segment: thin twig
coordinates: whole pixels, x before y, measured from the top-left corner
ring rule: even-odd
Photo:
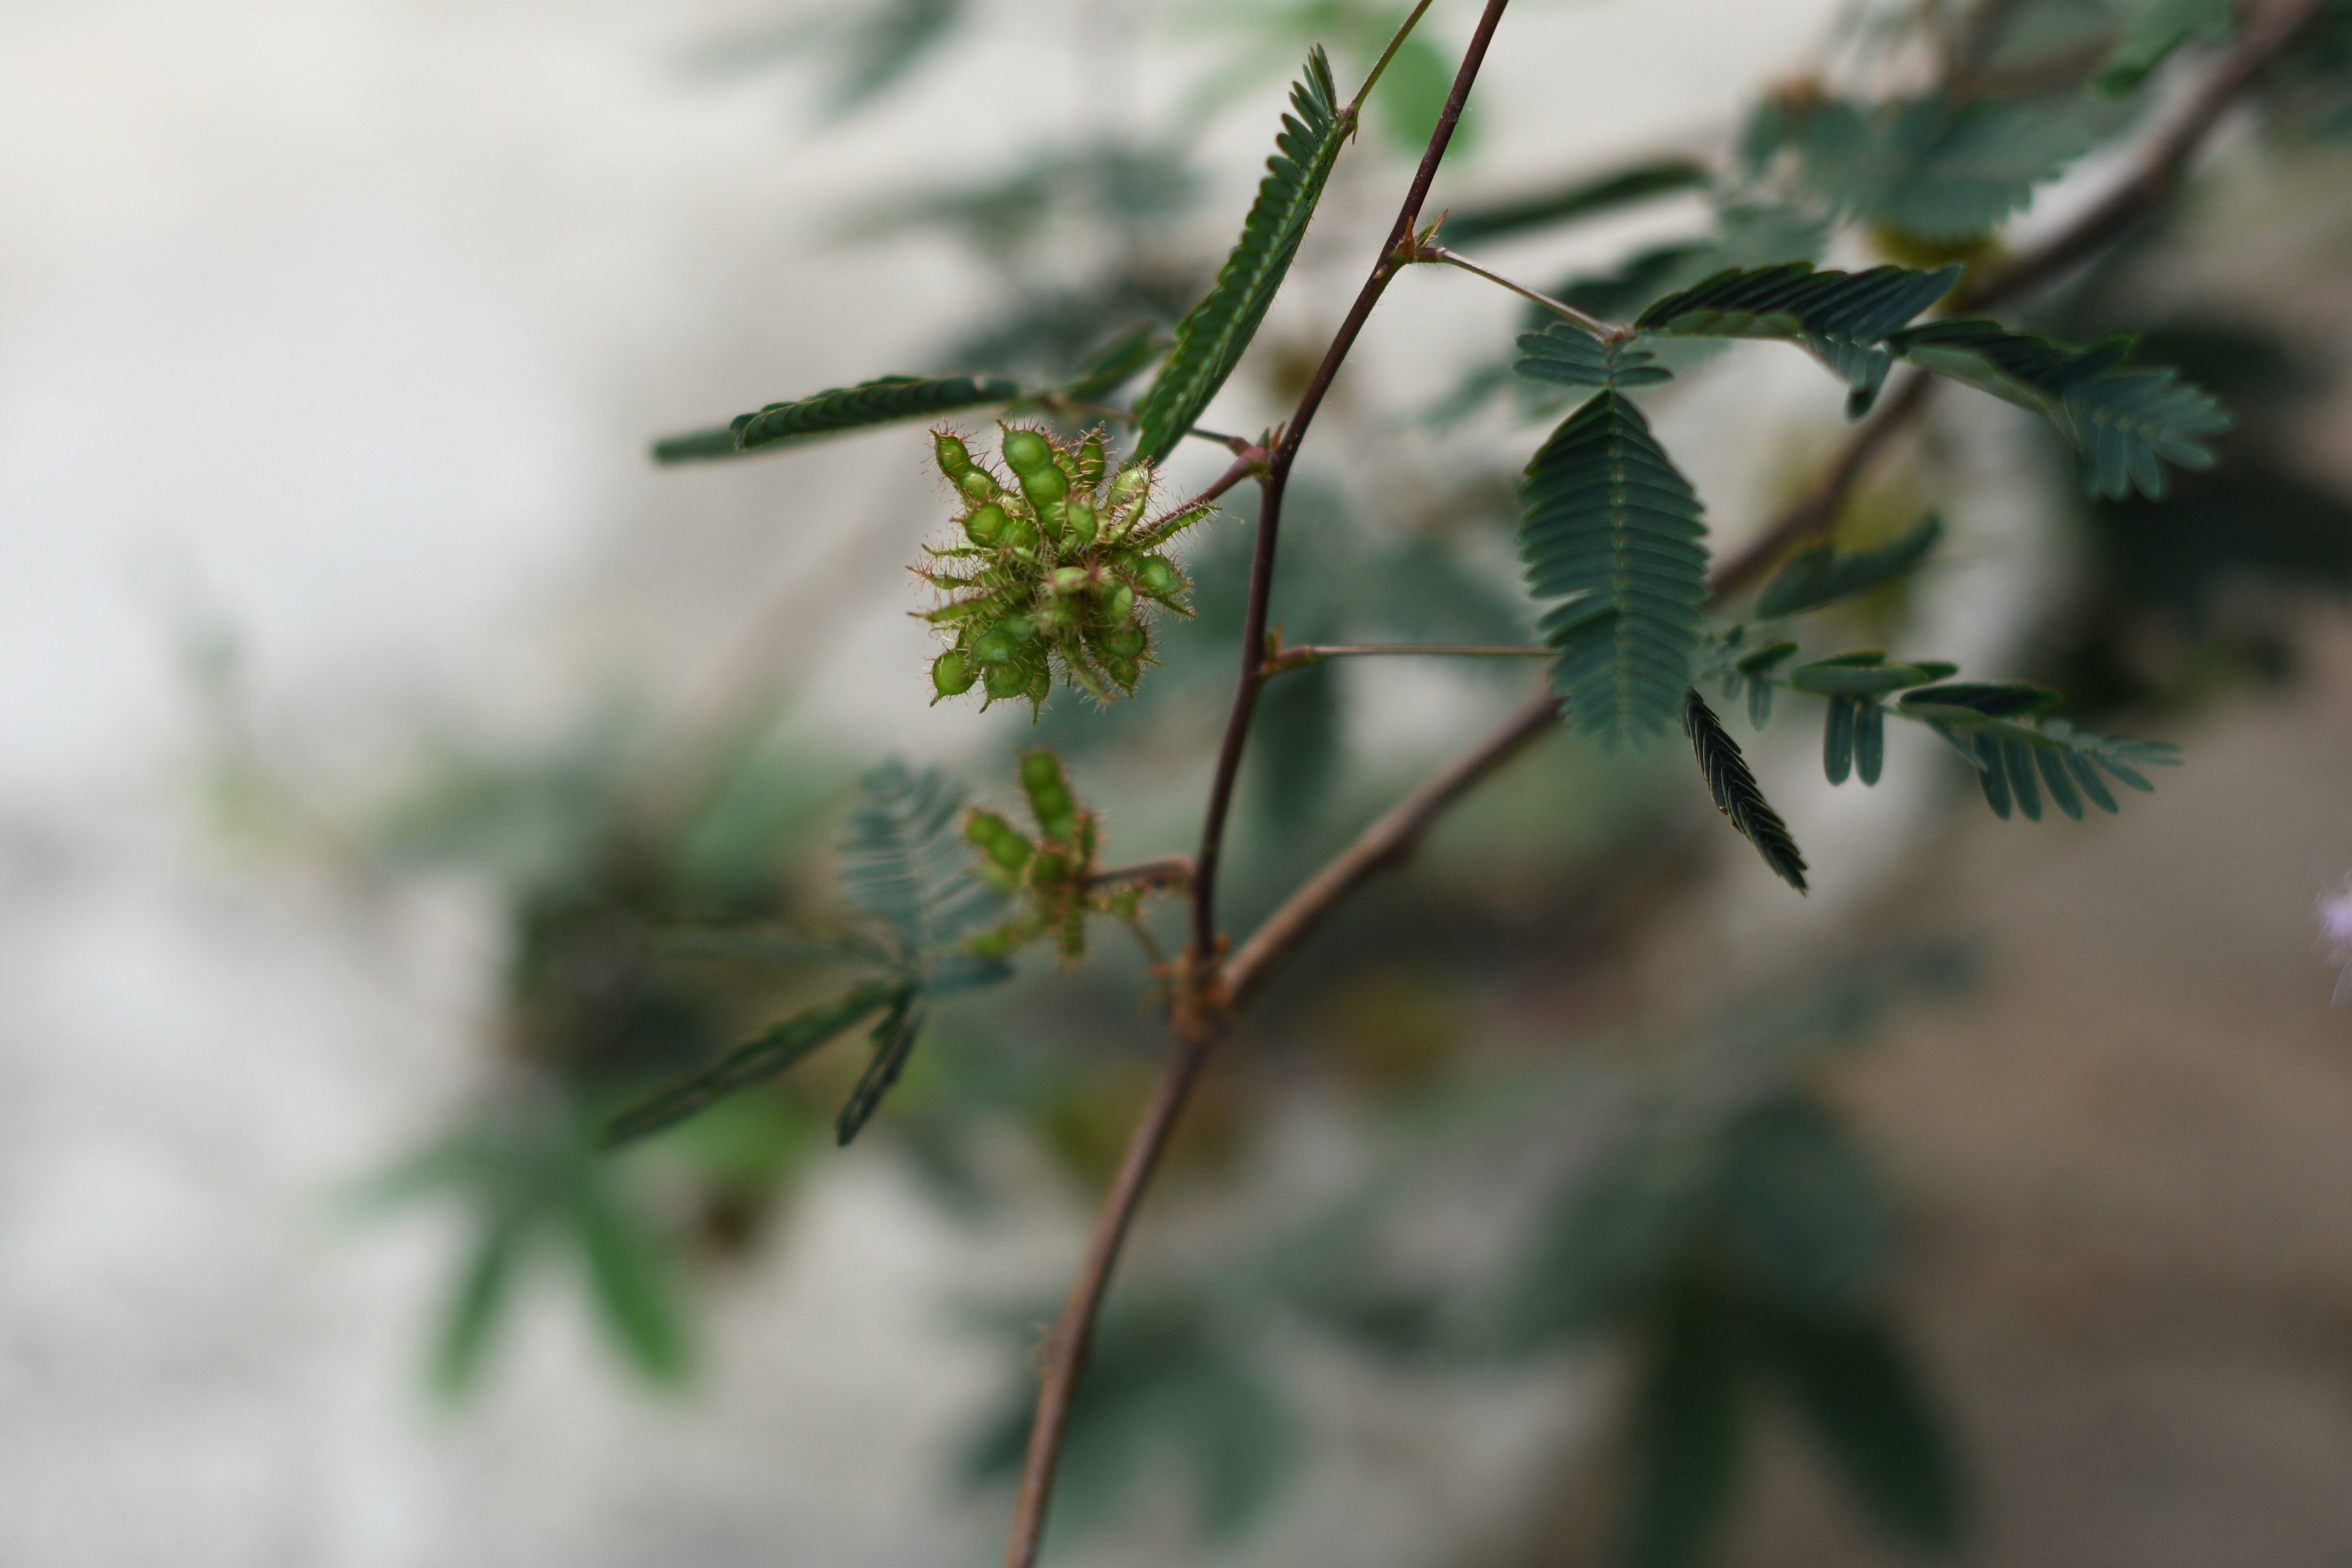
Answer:
[[[1364,106],[1380,79],[1430,6],[1433,0],[1420,0],[1413,9],[1402,22],[1349,105],[1350,115],[1359,119]]]
[[[1204,820],[1195,878],[1191,983],[1212,984],[1215,935],[1214,894],[1220,851],[1259,687],[1283,500],[1290,469],[1309,426],[1384,289],[1406,259],[1419,217],[1507,0],[1487,0],[1427,147],[1374,267],[1314,374],[1268,462],[1264,481],[1242,649],[1242,668],[1219,755]]]
[[[1358,645],[1292,645],[1267,655],[1261,672],[1266,678],[1330,658],[1360,657],[1418,656],[1517,658],[1551,657],[1555,650],[1539,646],[1510,645],[1365,644]]]
[[[1373,307],[1398,267],[1507,0],[1488,0],[1396,220],[1371,273],[1300,399],[1276,448],[1255,465],[1238,461],[1207,495],[1213,498],[1252,471],[1261,474],[1262,498],[1238,684],[1204,820],[1202,847],[1190,880],[1193,908],[1192,945],[1174,975],[1177,1044],[1097,1217],[1086,1260],[1045,1348],[1045,1367],[1004,1560],[1006,1568],[1034,1568],[1073,1396],[1087,1360],[1096,1320],[1120,1247],[1192,1085],[1228,1023],[1219,994],[1213,907],[1214,868],[1257,689],[1284,489],[1298,446]],[[1406,21],[1408,29],[1428,6],[1425,0]]]
[[[1424,243],[1416,249],[1415,259],[1448,264],[1495,283],[1559,315],[1607,342],[1621,342],[1630,335],[1628,328],[1602,320],[1497,273],[1443,246]]]
[[[1095,873],[1088,878],[1088,886],[1098,887],[1130,882],[1182,889],[1190,886],[1193,865],[1191,856],[1174,854]]]

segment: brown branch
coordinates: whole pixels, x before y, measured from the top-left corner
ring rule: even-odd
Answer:
[[[1192,877],[1193,863],[1191,857],[1178,854],[1160,857],[1130,865],[1096,872],[1088,878],[1088,886],[1105,886],[1126,882],[1135,882],[1183,889],[1190,886]]]
[[[1044,1364],[1038,1404],[1025,1456],[1004,1561],[1005,1568],[1034,1568],[1046,1518],[1062,1439],[1067,1428],[1072,1399],[1089,1351],[1096,1321],[1121,1247],[1192,1088],[1216,1041],[1214,1033],[1181,1037],[1128,1146],[1111,1188],[1098,1214],[1085,1258],[1059,1318],[1042,1347]]]
[[[1213,970],[1215,941],[1214,892],[1224,831],[1260,683],[1282,505],[1292,464],[1315,416],[1388,283],[1411,258],[1411,244],[1419,217],[1507,0],[1487,0],[1439,118],[1378,259],[1305,390],[1270,460],[1262,484],[1261,508],[1241,653],[1241,669],[1213,778],[1197,858],[1192,944],[1193,982],[1204,984]]]

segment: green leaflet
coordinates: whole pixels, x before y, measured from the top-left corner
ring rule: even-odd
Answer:
[[[1963,269],[1956,264],[1929,272],[1887,265],[1859,273],[1815,269],[1809,262],[1798,261],[1770,268],[1725,270],[1653,303],[1634,323],[1637,331],[1649,335],[1777,339],[1799,342],[1818,355],[1849,384],[1849,417],[1867,412],[1893,362],[1884,342],[1957,286]]]
[[[1520,356],[1512,367],[1521,378],[1540,383],[1578,388],[1633,388],[1655,384],[1671,379],[1672,372],[1653,363],[1654,356],[1623,339],[1602,340],[1564,320],[1540,331],[1522,334],[1516,340]]]
[[[2077,449],[2086,493],[2118,500],[2135,491],[2159,500],[2167,489],[2163,463],[2201,470],[2216,461],[2204,439],[2230,429],[2231,419],[2211,395],[2169,369],[2126,364],[2132,340],[2121,333],[2082,347],[2065,345],[2037,334],[2014,331],[1987,318],[1968,318],[1929,322],[1895,335],[1889,345],[1897,354],[1924,368],[2040,413]]]
[[[907,987],[887,980],[863,984],[836,1000],[798,1013],[729,1051],[699,1071],[613,1117],[605,1125],[604,1140],[607,1149],[637,1141],[696,1115],[716,1101],[775,1078],[871,1015],[895,1004],[908,992]]]
[[[895,758],[867,773],[843,846],[842,885],[850,900],[888,934],[888,942],[827,943],[823,956],[876,964],[886,972],[834,1000],[796,1014],[718,1058],[705,1068],[614,1115],[603,1129],[605,1148],[633,1142],[692,1117],[718,1100],[774,1078],[877,1013],[884,1015],[872,1034],[874,1059],[842,1111],[836,1131],[845,1144],[863,1127],[900,1073],[920,1031],[928,1000],[994,984],[1012,974],[1009,963],[961,951],[959,944],[1002,912],[1003,896],[977,877],[961,829],[965,798],[959,782],[935,767],[915,772]]]
[[[1899,1342],[1878,1316],[1811,1319],[1776,1314],[1767,1319],[1755,1341],[1759,1366],[1790,1395],[1815,1441],[1874,1520],[1895,1538],[1921,1552],[1947,1552],[1960,1542],[1967,1521],[1966,1499],[1950,1436]]]
[[[1664,1320],[1651,1332],[1639,1397],[1633,1447],[1635,1476],[1616,1560],[1624,1568],[1688,1568],[1704,1559],[1725,1523],[1740,1473],[1743,1446],[1742,1394],[1746,1379],[1740,1324],[1733,1303],[1704,1283],[1683,1281],[1664,1308]]]
[[[2195,38],[2218,39],[2228,37],[2231,26],[2232,0],[2148,0],[2132,19],[2093,83],[2100,91],[2116,95],[2133,90],[2177,50]]]
[[[1870,591],[1908,574],[1925,558],[1940,538],[1942,526],[1939,517],[1930,512],[1902,537],[1874,549],[1840,553],[1829,543],[1811,547],[1791,557],[1759,596],[1754,611],[1759,618],[1770,619],[1800,614]]]
[[[1769,805],[1738,746],[1695,688],[1686,693],[1683,724],[1692,742],[1695,754],[1716,806],[1755,847],[1769,868],[1801,893],[1806,891],[1805,862],[1784,822]]]
[[[2026,684],[1954,682],[1906,691],[1894,711],[1928,725],[1974,764],[1989,807],[2005,820],[2017,809],[2030,820],[2040,820],[2044,786],[2063,813],[2079,819],[2085,801],[2112,815],[2120,808],[2102,773],[2139,792],[2154,792],[2142,768],[2178,766],[2182,759],[2177,746],[2126,737],[2107,737],[2079,730],[2050,713],[2059,701],[2057,693]]]
[[[1529,229],[1575,222],[1615,208],[1709,184],[1710,176],[1706,165],[1688,159],[1668,158],[1575,183],[1561,190],[1520,201],[1454,212],[1445,218],[1441,237],[1449,245],[1469,245]]]
[[[1707,553],[1698,498],[1654,440],[1642,414],[1621,393],[1605,389],[1561,424],[1528,465],[1523,485],[1519,548],[1528,588],[1536,598],[1563,600],[1538,626],[1559,655],[1552,677],[1569,723],[1610,748],[1641,742],[1679,721],[1698,637],[1699,607],[1707,597]]]
[[[1294,85],[1291,102],[1297,115],[1285,115],[1283,131],[1239,239],[1209,293],[1176,326],[1176,347],[1138,407],[1139,459],[1155,466],[1166,460],[1234,371],[1287,273],[1342,144],[1353,129],[1353,119],[1340,110],[1328,59],[1319,46],[1309,54],[1303,80]]]
[[[781,442],[840,433],[886,423],[928,417],[972,407],[1010,403],[1024,395],[1024,389],[1013,382],[994,376],[931,378],[887,376],[848,387],[831,389],[794,401],[769,405],[755,413],[738,416],[726,430],[709,429],[663,439],[652,447],[655,460],[664,464],[738,457]]]
[[[1799,150],[1802,181],[1817,194],[1853,217],[1931,240],[1962,240],[1990,231],[2030,202],[2035,186],[2053,178],[2116,128],[2115,110],[2095,102],[1975,100],[1958,103],[1933,96],[1866,107],[1835,100],[1809,109],[1784,132]]]

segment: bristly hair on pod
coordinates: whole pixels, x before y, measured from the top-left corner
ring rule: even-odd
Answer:
[[[1189,617],[1189,581],[1162,547],[1213,510],[1203,504],[1153,517],[1156,474],[1149,464],[1130,461],[1111,469],[1105,433],[1099,426],[1069,446],[1048,429],[999,423],[1002,470],[975,457],[962,437],[946,426],[932,432],[937,466],[958,497],[957,532],[910,570],[940,595],[935,608],[917,613],[938,628],[949,644],[929,667],[936,701],[980,689],[983,705],[1024,697],[1039,710],[1057,681],[1106,704],[1132,692],[1144,667],[1153,662],[1152,622],[1157,607]]]

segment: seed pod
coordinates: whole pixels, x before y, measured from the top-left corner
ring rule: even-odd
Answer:
[[[1102,661],[1106,670],[1123,689],[1131,691],[1140,675],[1140,666],[1137,659],[1108,655]]]
[[[1182,575],[1173,563],[1160,556],[1144,556],[1136,569],[1138,584],[1143,592],[1155,598],[1165,600],[1181,592],[1185,585]]]
[[[1102,597],[1105,617],[1109,624],[1116,626],[1129,622],[1132,616],[1136,595],[1133,587],[1127,584],[1108,580],[1097,585],[1097,592]]]
[[[991,698],[1006,699],[1023,695],[1034,683],[1034,673],[1042,673],[1042,668],[1035,670],[1024,660],[985,666],[983,676],[985,689]]]
[[[992,548],[1003,542],[1012,526],[1012,519],[1003,507],[992,501],[977,508],[964,519],[964,530],[974,543]]]
[[[1074,565],[1057,568],[1052,572],[1049,581],[1056,594],[1069,595],[1079,593],[1088,586],[1092,574],[1087,567]]]
[[[1028,687],[1024,694],[1035,706],[1042,706],[1050,695],[1052,687],[1051,674],[1047,665],[1041,659],[1033,666]]]
[[[1043,435],[1032,429],[1022,428],[1009,431],[1004,437],[1002,450],[1006,462],[1024,481],[1032,473],[1051,469],[1053,454],[1050,444]]]
[[[1098,429],[1086,437],[1076,456],[1074,477],[1078,489],[1090,492],[1100,485],[1106,465],[1106,450],[1102,432]]]
[[[1105,633],[1098,640],[1106,654],[1115,658],[1131,661],[1139,658],[1146,647],[1148,637],[1144,627],[1130,624]]]
[[[1059,469],[1049,463],[1019,473],[1021,487],[1027,499],[1043,515],[1046,508],[1063,501],[1069,492],[1068,481]],[[1060,529],[1054,530],[1058,536]]]
[[[974,468],[968,447],[962,440],[950,432],[935,432],[935,451],[939,466],[950,482],[961,485]]]
[[[1083,549],[1092,545],[1097,536],[1097,521],[1093,503],[1085,496],[1083,485],[1080,493],[1073,494],[1065,504],[1066,540],[1073,548]]]
[[[974,466],[957,479],[957,486],[964,494],[976,500],[993,500],[999,492],[999,488],[992,476]]]
[[[1036,626],[1033,618],[1024,615],[1007,616],[1000,622],[994,629],[1001,631],[1017,642],[1027,642],[1036,635]]]
[[[1079,624],[1079,611],[1066,598],[1055,595],[1035,608],[1034,619],[1040,628],[1048,632],[1061,632]]]
[[[1019,656],[1019,642],[1000,626],[978,637],[972,647],[972,658],[983,667],[998,667],[1010,664]],[[992,690],[995,683],[992,668],[990,676]]]
[[[952,649],[939,656],[932,664],[931,675],[937,693],[942,698],[960,695],[971,689],[975,680],[975,673],[969,659],[961,651]]]

